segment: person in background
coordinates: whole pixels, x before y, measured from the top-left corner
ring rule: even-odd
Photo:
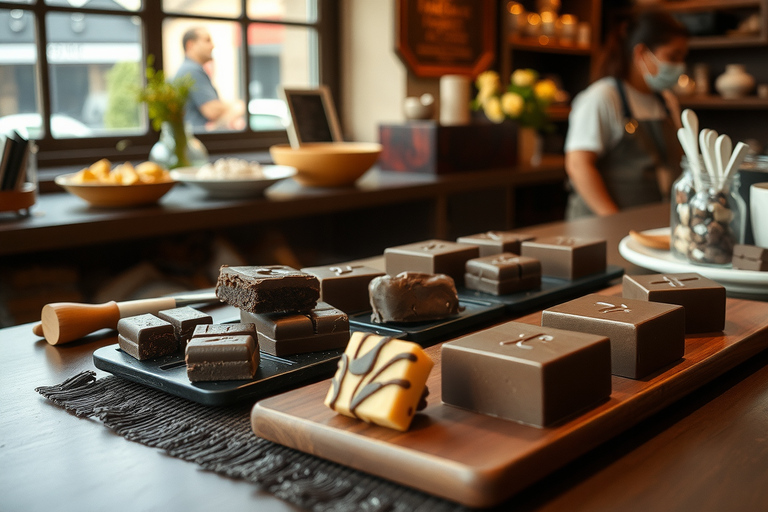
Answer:
[[[209,32],[201,27],[193,27],[185,32],[182,39],[185,58],[175,77],[190,75],[195,81],[195,85],[190,93],[186,108],[186,120],[196,129],[214,130],[219,128],[244,129],[244,105],[242,101],[228,102],[221,100],[208,75],[202,66],[212,60],[212,53],[214,46]]]
[[[679,170],[681,152],[675,130],[680,126],[680,109],[676,98],[670,90],[684,71],[688,47],[688,33],[685,27],[666,12],[646,12],[617,27],[608,37],[599,69],[600,78],[574,98],[565,145],[565,164],[571,188],[566,215],[570,219],[592,215],[607,216],[627,207],[659,201],[669,194],[671,184]]]

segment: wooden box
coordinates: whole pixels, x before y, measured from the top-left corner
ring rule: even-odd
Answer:
[[[386,170],[442,174],[499,168],[511,168],[517,165],[517,125],[510,122],[495,124],[487,122],[456,126],[443,126],[434,121],[411,121],[403,124],[383,124],[379,126],[379,138],[383,148],[379,161],[380,168]]]

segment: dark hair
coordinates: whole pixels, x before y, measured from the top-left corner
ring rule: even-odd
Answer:
[[[187,47],[187,43],[191,41],[196,41],[199,36],[198,32],[201,27],[193,27],[184,32],[182,40],[183,50],[186,54]]]
[[[606,39],[603,51],[597,67],[599,77],[611,76],[624,79],[628,77],[634,47],[638,44],[643,44],[653,51],[658,47],[668,43],[676,37],[690,37],[687,28],[667,12],[659,11],[645,11],[624,22],[616,23]]]

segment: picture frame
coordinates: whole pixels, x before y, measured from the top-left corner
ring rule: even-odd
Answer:
[[[320,86],[316,88],[307,89],[281,88],[281,93],[290,113],[291,122],[287,129],[290,143],[293,148],[297,148],[304,144],[318,142],[339,142],[343,141],[334,103],[330,90],[327,86]]]

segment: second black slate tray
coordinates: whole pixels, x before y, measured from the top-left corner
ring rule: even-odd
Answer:
[[[459,299],[480,300],[505,305],[508,312],[518,314],[545,308],[582,295],[587,292],[606,287],[613,280],[619,278],[624,274],[624,268],[614,265],[608,265],[605,272],[594,274],[577,279],[571,280],[548,277],[542,277],[541,288],[505,295],[497,296],[461,287],[458,288]]]
[[[351,331],[360,330],[388,336],[395,336],[399,333],[405,333],[404,339],[426,346],[454,337],[464,332],[471,327],[501,318],[504,314],[504,304],[492,302],[480,299],[464,299],[460,298],[459,303],[464,309],[457,315],[441,320],[413,323],[388,323],[380,324],[372,322],[370,312],[362,313],[348,317]]]

